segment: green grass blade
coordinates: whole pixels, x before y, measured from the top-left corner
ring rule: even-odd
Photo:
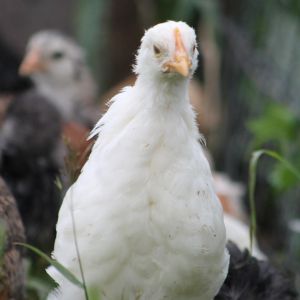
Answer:
[[[258,161],[262,155],[266,155],[272,158],[277,160],[285,166],[289,171],[295,175],[300,183],[300,172],[295,168],[294,168],[292,164],[281,156],[275,151],[265,149],[261,149],[254,152],[252,154],[249,167],[249,194],[250,216],[250,250],[252,254],[254,236],[256,236],[256,210],[254,196],[255,192],[256,178],[256,173]]]
[[[73,274],[61,264],[57,261],[52,259],[47,255],[40,250],[28,244],[24,243],[16,243],[14,244],[22,246],[32,251],[44,259],[50,264],[56,268],[61,274],[71,282],[81,288],[83,288],[83,284],[76,278],[74,274]]]
[[[256,181],[256,175],[257,163],[259,158],[263,153],[263,151],[257,151],[253,153],[250,161],[249,172],[249,196],[250,216],[250,251],[252,254],[253,246],[253,241],[254,237],[256,234],[256,210],[254,197]]]

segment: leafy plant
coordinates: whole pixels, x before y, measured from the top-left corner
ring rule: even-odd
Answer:
[[[280,162],[285,169],[296,179],[299,184],[300,182],[300,173],[291,163],[275,152],[270,150],[263,149],[253,152],[252,155],[249,167],[249,192],[250,216],[250,249],[252,252],[253,240],[256,234],[256,211],[254,197],[255,192],[256,176],[257,165],[259,159],[262,155],[266,155]]]
[[[254,137],[253,144],[253,148],[264,147],[271,147],[288,160],[296,169],[300,169],[300,158],[299,154],[300,144],[300,117],[298,116],[291,110],[281,104],[275,103],[274,102],[268,105],[263,115],[259,118],[248,123],[248,126]],[[277,192],[280,193],[285,191],[295,186],[297,182],[296,178],[281,164],[276,164],[269,173],[268,178],[270,183]]]

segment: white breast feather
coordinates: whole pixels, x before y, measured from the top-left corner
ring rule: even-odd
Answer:
[[[57,225],[57,236],[53,256],[66,267],[80,278],[77,258],[72,230],[71,207],[73,207],[80,253],[88,286],[95,286],[101,289],[103,300],[163,300],[212,300],[226,276],[228,264],[228,253],[224,251],[226,239],[221,206],[212,187],[212,179],[208,163],[197,140],[198,136],[195,123],[190,121],[194,119],[194,114],[187,100],[183,109],[158,108],[147,104],[147,96],[143,95],[135,88],[128,88],[115,97],[109,111],[98,123],[92,135],[99,135],[89,159],[76,183],[70,188],[62,204]],[[50,267],[48,272],[60,286],[59,291],[51,295],[49,299],[84,300],[83,292],[58,273],[54,268]]]

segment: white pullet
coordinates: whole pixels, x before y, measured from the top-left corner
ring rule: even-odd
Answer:
[[[73,213],[80,255],[87,286],[99,289],[103,300],[212,300],[220,288],[227,274],[229,256],[225,247],[226,239],[222,208],[213,188],[212,177],[208,162],[203,152],[193,110],[188,100],[188,83],[197,65],[197,54],[195,31],[184,22],[167,21],[146,31],[137,55],[135,70],[138,78],[134,86],[126,88],[112,99],[110,108],[97,124],[91,135],[99,135],[79,178],[67,192],[60,210],[53,256],[80,279],[79,265],[74,240],[72,218]],[[59,286],[47,299],[85,300],[83,291],[68,281],[55,268],[51,267],[46,270]]]

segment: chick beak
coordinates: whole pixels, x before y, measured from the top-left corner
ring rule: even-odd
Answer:
[[[174,31],[175,39],[175,53],[173,59],[164,64],[164,71],[167,72],[176,72],[180,74],[185,77],[189,76],[189,71],[192,65],[191,60],[184,46],[181,36],[180,30],[177,27]]]
[[[21,64],[21,65],[19,69],[19,74],[23,76],[27,76],[32,74],[38,71],[41,71],[45,69],[45,65],[42,60],[41,55],[39,51],[35,49],[32,49],[25,57]]]

